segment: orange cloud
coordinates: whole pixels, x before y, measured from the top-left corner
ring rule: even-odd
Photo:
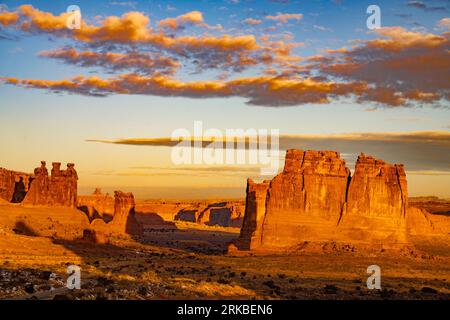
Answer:
[[[14,12],[0,12],[0,24],[7,27],[8,26],[14,24],[16,24],[20,17],[18,13]]]
[[[200,11],[193,11],[186,13],[175,18],[168,18],[160,21],[158,25],[159,27],[172,29],[173,30],[181,29],[190,24],[195,25],[209,29],[214,29],[219,30],[223,28],[220,25],[216,26],[211,26],[205,23],[203,15]]]
[[[180,63],[167,57],[164,57],[159,54],[152,54],[135,52],[127,53],[99,53],[91,51],[85,51],[81,52],[69,47],[41,52],[40,56],[58,59],[70,64],[73,64],[84,67],[98,66],[113,71],[128,70],[149,75],[152,74],[174,74],[180,65]]]
[[[30,5],[22,5],[17,12],[13,13],[9,12],[0,12],[0,21],[8,21],[8,26],[13,25],[20,30],[28,32],[43,32],[59,36],[70,37],[79,41],[91,43],[97,42],[134,43],[149,44],[166,49],[176,50],[180,50],[186,47],[194,49],[201,48],[227,50],[255,50],[259,49],[255,37],[251,35],[234,37],[229,35],[224,35],[220,37],[207,36],[203,37],[191,37],[187,36],[175,38],[167,36],[163,33],[157,33],[149,28],[150,18],[139,12],[129,12],[124,14],[120,17],[114,16],[110,16],[101,21],[99,25],[90,25],[83,22],[80,29],[69,30],[66,26],[66,21],[70,14],[64,13],[58,16],[45,12],[39,10]],[[193,16],[198,15],[190,13],[186,19],[190,21],[197,21]]]
[[[374,89],[367,92],[367,97],[372,100],[391,105],[403,105],[410,101],[417,101],[429,103],[443,99],[447,99],[450,94],[450,83],[447,78],[450,73],[450,33],[444,33],[440,35],[415,32],[411,32],[399,27],[380,28],[375,32],[384,38],[363,41],[349,49],[328,50],[329,56],[312,58],[309,66],[311,70],[319,69],[323,76],[337,77],[349,81],[363,81],[371,85]]]
[[[188,36],[176,36],[166,35],[163,30],[155,31],[149,27],[150,19],[139,12],[128,12],[120,17],[108,16],[94,26],[83,22],[80,30],[70,30],[66,28],[66,20],[69,14],[64,13],[58,16],[38,10],[29,5],[23,5],[15,12],[0,12],[0,24],[30,33],[42,33],[69,38],[85,44],[92,50],[80,52],[70,47],[46,52],[42,55],[84,67],[99,66],[111,71],[127,70],[135,73],[108,79],[84,77],[58,81],[42,80],[21,80],[12,78],[2,79],[7,83],[19,86],[102,96],[114,93],[121,93],[192,97],[243,97],[251,104],[266,106],[284,106],[308,103],[327,103],[336,97],[351,97],[362,103],[367,101],[392,106],[405,106],[412,102],[437,103],[450,97],[450,83],[447,78],[450,71],[450,33],[446,32],[440,35],[412,32],[399,27],[382,28],[375,31],[380,37],[374,40],[360,41],[349,49],[327,50],[324,55],[305,58],[293,55],[292,51],[303,43],[287,42],[293,39],[288,33],[282,40],[271,41],[272,37],[264,36],[256,39],[254,35]],[[240,72],[253,67],[260,67],[265,76],[259,76],[216,81],[184,82],[171,77],[183,64],[200,72],[210,69],[216,69],[228,75],[232,72]],[[198,10],[177,17],[164,20],[159,23],[171,30],[187,23],[204,24],[203,16]],[[302,14],[280,14],[265,17],[270,20],[283,22],[302,19]],[[140,49],[159,52],[154,54],[140,53]],[[112,46],[118,52],[103,53]]]
[[[63,91],[88,95],[103,96],[113,93],[122,94],[142,94],[164,96],[174,96],[198,98],[215,97],[242,97],[248,99],[247,104],[266,106],[284,106],[311,103],[328,103],[331,97],[355,95],[362,95],[367,88],[364,83],[349,83],[319,82],[312,79],[286,79],[269,76],[241,78],[228,81],[202,81],[184,82],[168,77],[161,76],[153,77],[146,77],[133,74],[126,74],[115,78],[103,79],[96,77],[78,77],[68,80],[55,81],[47,80],[20,80],[13,78],[1,78],[6,83],[29,88],[47,89],[53,91]]]
[[[0,12],[0,19],[7,20],[12,13],[20,18],[8,23],[8,26],[30,33],[44,33],[60,37],[71,38],[79,42],[87,43],[93,48],[105,47],[109,49],[109,45],[124,46],[149,46],[170,55],[178,56],[183,59],[196,61],[196,67],[199,71],[209,69],[225,69],[222,71],[231,71],[240,72],[250,67],[261,64],[266,65],[277,64],[279,68],[290,68],[292,63],[299,61],[298,57],[291,56],[290,51],[299,44],[287,43],[283,41],[268,42],[259,44],[254,35],[243,35],[235,36],[226,34],[219,36],[202,35],[198,36],[183,36],[175,37],[171,35],[166,35],[161,29],[157,32],[149,27],[150,19],[140,12],[127,12],[120,17],[114,16],[108,16],[94,25],[83,21],[80,29],[70,30],[66,28],[66,20],[70,14],[64,13],[58,16],[36,9],[30,5],[21,5],[16,13]],[[175,18],[171,18],[161,21],[159,25],[172,29],[191,23],[211,29],[204,21],[203,16],[200,11],[192,11]]]

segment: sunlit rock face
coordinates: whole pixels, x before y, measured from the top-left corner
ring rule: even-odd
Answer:
[[[399,244],[407,242],[407,183],[403,165],[391,165],[363,154],[358,157],[353,177],[337,151],[313,151],[287,150],[284,170],[270,181],[265,181],[259,184],[249,180],[247,186],[246,212],[240,236],[235,245],[242,250],[261,248],[290,248],[307,241],[337,241],[388,244]]]
[[[0,167],[0,197],[12,203],[22,203],[27,205],[44,206],[57,206],[75,208],[77,203],[77,186],[78,176],[73,163],[68,163],[66,170],[61,170],[61,163],[57,162],[52,162],[52,169],[49,176],[45,161],[41,161],[41,166],[36,168],[33,174],[29,174],[7,170]]]
[[[347,198],[347,204],[346,209],[339,227],[346,230],[346,238],[371,242],[376,241],[382,241],[394,243],[399,242],[406,242],[406,211],[408,203],[407,186],[406,176],[403,165],[391,165],[372,157],[361,154],[358,158],[355,167],[355,171],[350,181]]]

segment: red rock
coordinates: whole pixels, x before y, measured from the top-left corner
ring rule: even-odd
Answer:
[[[0,198],[8,202],[18,203],[23,201],[23,199],[28,191],[32,175],[26,173],[8,170],[0,167]]]
[[[263,228],[262,226],[266,211],[266,202],[267,190],[268,190],[270,181],[264,181],[261,183],[254,183],[252,179],[247,179],[247,192],[245,213],[239,239],[237,240],[236,245],[238,248],[247,250],[252,248],[253,246],[257,246],[261,244],[261,233]]]
[[[85,229],[83,232],[83,240],[84,240],[98,244],[105,244],[109,243],[109,239],[108,238],[105,234],[104,232],[97,230],[89,229]]]
[[[21,202],[28,205],[55,206],[61,206],[75,208],[77,199],[77,184],[78,176],[73,164],[69,163],[66,170],[61,170],[60,167],[61,164],[56,162],[52,164],[51,176],[49,177],[45,161],[41,161],[41,166],[35,169],[33,174],[20,173],[4,169],[0,169],[0,197],[10,202],[20,203]]]
[[[31,183],[30,188],[23,201],[24,204],[32,205],[53,206],[62,206],[74,208],[76,207],[77,197],[77,184],[78,176],[73,164],[68,162],[66,171],[60,169],[61,164],[57,162],[52,163],[52,168],[51,175],[49,178],[45,161],[41,161],[41,166],[34,170],[34,178]]]
[[[361,154],[358,158],[355,167],[355,171],[351,179],[348,192],[346,210],[342,218],[340,225],[340,229],[347,229],[346,238],[354,240],[386,242],[395,243],[407,243],[406,226],[406,210],[408,203],[406,175],[404,170],[403,165],[390,165],[381,160],[377,160],[372,157]]]
[[[108,194],[102,194],[100,189],[98,187],[92,195],[81,195],[77,197],[77,208],[82,211],[88,216],[90,221],[95,219],[100,218],[108,222],[111,220],[114,214],[114,198]]]
[[[91,241],[98,242],[93,234],[97,235],[98,233],[100,239],[107,235],[121,235],[142,236],[143,232],[143,226],[137,221],[135,211],[135,202],[133,194],[120,191],[115,191],[114,202],[114,212],[112,220],[106,223],[103,219],[95,219],[91,222],[89,230],[92,231],[86,231],[86,239]]]
[[[336,151],[313,151],[287,150],[286,157],[284,170],[270,181],[258,184],[248,179],[245,216],[240,236],[234,243],[240,250],[259,249],[295,248],[306,241],[321,242],[336,241],[340,242],[385,245],[402,245],[408,242],[408,234],[422,234],[437,231],[431,216],[408,207],[407,181],[403,165],[391,165],[363,154],[358,157],[353,177]]]

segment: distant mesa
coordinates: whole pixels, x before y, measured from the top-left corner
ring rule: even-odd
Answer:
[[[256,183],[249,179],[247,183],[245,215],[239,238],[230,246],[230,250],[261,250],[294,249],[303,243],[312,241],[319,242],[339,242],[386,246],[406,244],[410,235],[444,233],[436,227],[436,221],[425,211],[408,206],[407,182],[403,165],[399,164],[392,165],[363,154],[358,157],[353,176],[338,152],[332,151],[304,151],[287,149],[284,170],[271,180]]]

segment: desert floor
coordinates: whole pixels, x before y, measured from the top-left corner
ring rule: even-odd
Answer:
[[[207,299],[450,299],[450,251],[447,243],[440,243],[436,240],[415,239],[416,248],[401,250],[397,252],[370,252],[323,248],[323,252],[306,251],[288,255],[283,254],[259,255],[226,255],[227,244],[238,235],[240,229],[205,226],[184,222],[175,222],[175,227],[147,229],[143,239],[136,240],[126,237],[113,239],[111,244],[101,245],[79,240],[75,241],[59,240],[55,238],[11,233],[0,229],[0,298],[5,299]],[[379,265],[382,273],[381,284],[383,290],[370,290],[366,288],[367,267],[374,264]],[[78,290],[69,290],[65,288],[67,276],[66,267],[73,264],[80,266],[82,288]]]

